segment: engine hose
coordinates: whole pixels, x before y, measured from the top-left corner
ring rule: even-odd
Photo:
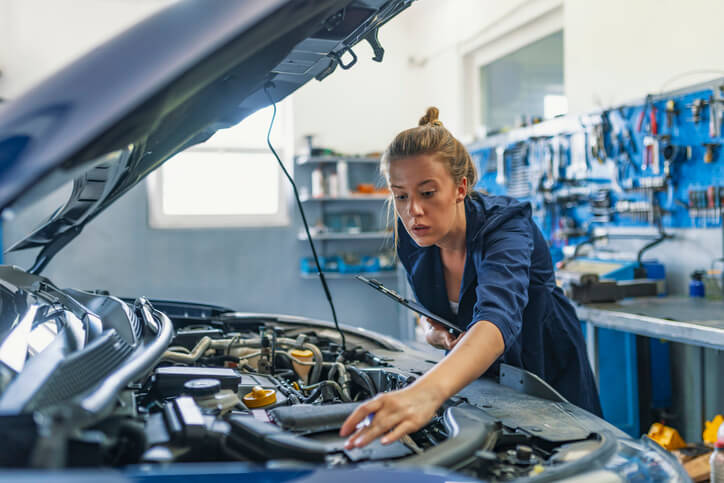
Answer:
[[[343,402],[351,402],[351,398],[346,395],[339,384],[337,382],[330,380],[325,380],[318,383],[307,386],[302,386],[302,389],[306,390],[310,389],[314,389],[312,393],[305,400],[305,402],[309,402],[312,395],[321,391],[324,386],[327,385],[333,388],[337,393]]]
[[[237,360],[240,361],[257,357],[261,355],[261,351],[257,351],[252,353],[241,356],[238,357]]]
[[[329,372],[328,379],[334,380],[338,371],[339,375],[337,379],[345,397],[351,401],[350,386],[350,377],[344,365],[340,362],[335,362],[330,364],[331,368]]]
[[[273,376],[269,376],[269,379],[273,382],[277,389],[285,395],[293,404],[297,404],[301,402],[304,398],[304,396],[298,392],[292,387]]]
[[[303,399],[302,403],[310,403],[317,399],[321,393],[323,385],[318,385],[310,394],[310,395]]]
[[[260,338],[243,339],[237,336],[227,339],[211,339],[211,347],[215,349],[222,349],[227,351],[231,348],[236,347],[252,347],[257,348],[261,347],[261,342]]]
[[[199,360],[211,346],[212,340],[209,336],[204,336],[197,344],[191,352],[190,354],[166,350],[162,356],[162,360],[167,361],[185,363],[193,363]]]
[[[344,402],[351,402],[351,397],[349,397],[338,383],[334,381],[328,380],[327,381],[323,381],[323,385],[325,384],[330,386],[334,388],[340,397]]]
[[[365,390],[369,393],[370,397],[374,397],[377,393],[377,391],[374,383],[370,376],[365,372],[353,366],[348,366],[347,369],[352,375],[357,376],[361,380]]]
[[[171,351],[164,353],[163,360],[176,362],[191,363],[196,362],[209,348],[220,349],[226,351],[232,347],[261,347],[261,338],[243,339],[236,337],[229,339],[212,339],[205,335],[192,351],[190,355]],[[310,350],[313,354],[314,365],[310,373],[309,383],[313,383],[319,382],[321,374],[323,361],[323,356],[321,351],[316,345],[304,342],[301,346],[304,349]],[[299,347],[296,340],[288,338],[276,338],[276,345],[280,346]]]

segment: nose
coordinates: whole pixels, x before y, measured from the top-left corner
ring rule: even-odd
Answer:
[[[423,215],[423,210],[420,201],[418,197],[410,197],[409,208],[409,215],[415,217]]]

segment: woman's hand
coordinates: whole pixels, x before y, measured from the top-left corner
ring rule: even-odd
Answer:
[[[389,444],[410,433],[417,431],[430,421],[438,408],[445,401],[439,399],[439,392],[420,386],[413,386],[400,390],[381,394],[358,407],[346,420],[340,430],[340,436],[345,437],[351,434],[345,444],[345,449],[351,449],[365,446],[382,435],[381,444]]]
[[[434,347],[439,349],[452,350],[461,339],[464,333],[457,336],[452,335],[445,326],[433,321],[425,316],[421,316],[421,320],[423,325],[426,342]]]
[[[361,447],[382,436],[382,444],[388,444],[423,427],[433,416],[442,403],[487,370],[490,366],[504,351],[505,347],[502,334],[495,324],[483,320],[473,324],[468,332],[453,340],[454,349],[432,368],[411,385],[401,390],[382,394],[358,407],[345,421],[340,431],[340,436],[345,437],[351,434],[344,446],[348,449]]]

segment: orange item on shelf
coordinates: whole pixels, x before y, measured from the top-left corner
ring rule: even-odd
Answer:
[[[358,184],[356,187],[356,191],[359,193],[368,194],[372,194],[375,192],[375,188],[374,184],[368,183],[361,183],[363,184]]]

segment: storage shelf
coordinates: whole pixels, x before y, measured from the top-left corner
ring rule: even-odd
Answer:
[[[331,201],[375,201],[386,200],[389,196],[385,194],[386,195],[353,195],[342,197],[328,197],[330,196],[312,198],[314,197],[300,197],[301,202],[305,203],[307,202],[322,201],[320,202]]]
[[[324,272],[325,278],[332,279],[353,279],[357,275],[362,275],[368,278],[373,278],[377,279],[382,278],[392,278],[396,277],[396,270],[388,270],[390,271],[370,272],[340,273],[338,272]],[[317,273],[301,273],[301,278],[306,279],[318,279],[319,277]]]
[[[381,239],[389,237],[392,233],[383,231],[379,231],[377,232],[345,233],[329,232],[316,234],[312,235],[312,239],[317,240],[352,240],[375,239]],[[306,233],[301,232],[297,235],[298,240],[306,240]]]
[[[366,163],[368,164],[379,163],[379,159],[377,158],[360,157],[328,156],[317,156],[313,157],[307,156],[298,156],[296,159],[296,165],[318,164],[331,163],[336,163],[340,161],[345,161],[349,163]]]

